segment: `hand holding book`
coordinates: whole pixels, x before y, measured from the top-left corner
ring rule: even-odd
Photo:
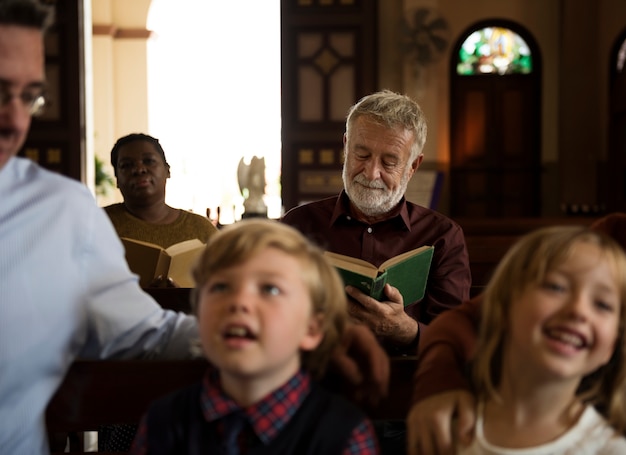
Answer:
[[[325,255],[338,270],[346,285],[351,285],[377,300],[384,300],[384,285],[388,283],[398,289],[402,294],[405,306],[420,300],[424,297],[430,266],[434,250],[433,246],[423,246],[390,258],[378,267],[361,259],[326,251]]]
[[[122,237],[121,239],[124,245],[129,269],[140,276],[140,286],[145,287],[178,287],[193,288],[194,284],[191,274],[191,269],[206,246],[198,239],[193,239],[174,244],[167,248],[163,248],[158,245],[133,239]]]

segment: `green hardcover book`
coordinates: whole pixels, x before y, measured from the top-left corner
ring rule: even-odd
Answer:
[[[434,249],[432,246],[424,246],[401,254],[387,260],[378,268],[365,260],[331,252],[325,252],[325,256],[338,270],[345,284],[355,286],[378,301],[386,300],[383,290],[385,284],[388,283],[398,289],[402,295],[405,306],[422,299],[424,295]]]

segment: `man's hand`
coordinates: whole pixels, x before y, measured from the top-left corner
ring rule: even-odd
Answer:
[[[153,288],[177,288],[179,287],[175,281],[171,277],[167,276],[160,275],[155,278],[149,283],[148,287]]]
[[[422,400],[413,405],[408,415],[407,420],[408,445],[407,450],[408,455],[451,455],[456,453],[456,442],[466,445],[471,443],[476,416],[475,411],[475,401],[473,395],[468,390],[453,390],[448,392],[437,394]]]
[[[331,361],[331,366],[346,383],[344,390],[349,392],[354,402],[375,405],[387,395],[390,372],[390,360],[370,330],[363,325],[350,323],[346,328],[341,344],[334,352]]]
[[[386,284],[384,290],[389,301],[380,302],[370,297],[353,286],[346,286],[346,291],[349,296],[348,303],[349,313],[353,319],[368,326],[378,338],[395,346],[407,346],[415,340],[419,329],[418,323],[404,311],[403,298],[399,291],[393,286]]]

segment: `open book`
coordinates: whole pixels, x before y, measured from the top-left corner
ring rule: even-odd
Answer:
[[[386,299],[383,291],[384,285],[388,283],[398,289],[402,295],[405,306],[422,299],[424,295],[431,262],[434,250],[433,246],[424,246],[401,254],[387,260],[378,268],[364,260],[327,251],[325,255],[338,270],[345,284],[355,286],[378,301]]]
[[[126,259],[131,271],[139,275],[141,287],[147,287],[157,276],[170,277],[179,287],[190,288],[194,286],[191,270],[206,245],[198,239],[192,239],[175,244],[165,249],[158,245],[133,239],[121,237],[126,251]]]

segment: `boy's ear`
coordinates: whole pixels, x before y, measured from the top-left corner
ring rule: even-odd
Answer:
[[[323,329],[323,315],[312,315],[309,320],[306,333],[300,343],[300,349],[304,351],[311,351],[317,348],[317,347],[321,342],[324,336]]]

